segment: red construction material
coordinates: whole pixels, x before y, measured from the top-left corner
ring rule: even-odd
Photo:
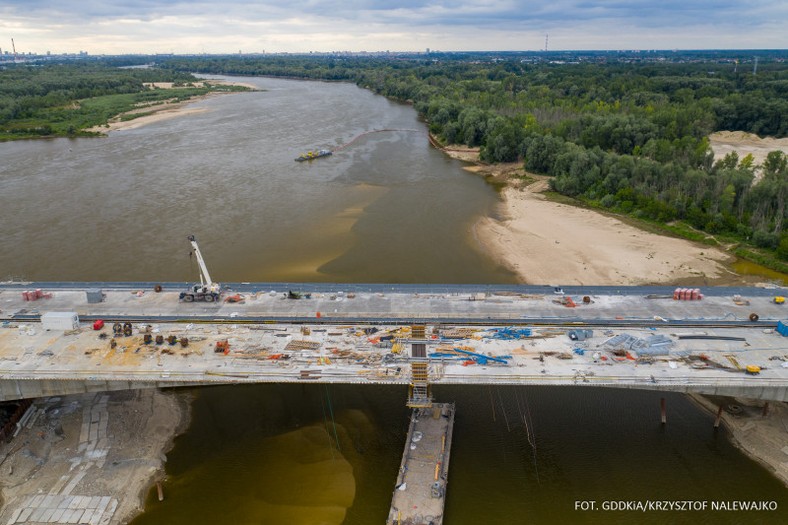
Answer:
[[[93,322],[93,329],[96,330],[101,330],[104,326],[104,321],[100,319],[97,320]]]
[[[221,341],[217,341],[215,344],[215,352],[218,353],[222,353],[225,355],[229,354],[230,348],[230,346],[228,340],[223,340]]]
[[[679,300],[680,298],[680,293],[681,289],[680,288],[676,288],[673,293],[673,299],[675,300]]]

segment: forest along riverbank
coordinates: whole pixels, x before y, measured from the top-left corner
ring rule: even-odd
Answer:
[[[143,510],[143,498],[157,478],[163,477],[164,453],[171,448],[175,436],[187,428],[189,420],[189,408],[183,397],[153,389],[146,389],[37,399],[31,407],[32,414],[20,433],[11,442],[0,445],[0,504],[0,523],[7,524],[42,522],[117,524],[126,523]]]
[[[733,273],[723,266],[733,259],[723,251],[684,240],[646,232],[612,217],[590,210],[549,201],[542,193],[548,189],[548,177],[525,173],[520,163],[485,165],[478,162],[478,148],[445,148],[446,153],[454,158],[475,163],[465,168],[504,186],[501,193],[500,218],[483,217],[473,227],[474,238],[488,254],[513,270],[523,282],[531,284],[628,285],[671,283],[681,280],[712,281]]]

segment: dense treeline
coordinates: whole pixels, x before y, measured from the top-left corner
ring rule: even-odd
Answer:
[[[734,154],[714,164],[707,136],[716,130],[745,131],[763,136],[788,137],[788,68],[783,59],[761,63],[755,76],[751,66],[739,65],[732,60],[698,63],[601,64],[597,63],[558,64],[527,62],[520,58],[454,59],[394,59],[385,57],[278,57],[172,58],[161,66],[182,71],[243,75],[264,75],[350,81],[389,97],[412,102],[428,123],[432,133],[444,142],[480,147],[482,159],[490,162],[523,161],[527,170],[552,176],[551,185],[556,191],[605,208],[664,223],[679,221],[708,234],[746,241],[788,259],[788,236],[784,232],[788,178],[785,154],[773,152],[763,167],[755,166],[751,157],[740,159]]]
[[[12,138],[20,136],[45,136],[55,134],[76,134],[82,128],[102,123],[111,117],[140,103],[159,100],[174,95],[147,89],[143,83],[158,82],[188,83],[196,80],[191,74],[158,69],[122,69],[110,67],[99,63],[71,63],[44,65],[11,65],[0,71],[0,138]],[[184,91],[176,96],[188,95]],[[80,103],[91,99],[93,103]]]

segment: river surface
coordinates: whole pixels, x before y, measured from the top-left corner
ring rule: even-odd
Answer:
[[[185,236],[195,234],[215,281],[428,282],[515,282],[514,274],[495,264],[473,247],[470,227],[480,215],[490,213],[498,196],[481,178],[461,170],[462,162],[450,159],[429,145],[425,128],[411,106],[395,103],[352,85],[251,78],[264,91],[211,98],[189,106],[206,111],[116,132],[102,139],[63,139],[0,143],[0,221],[5,227],[0,242],[0,279],[186,281],[199,277]],[[336,148],[368,131],[401,130],[366,134],[332,156],[298,164],[293,159],[303,152],[321,147]]]
[[[514,277],[477,250],[469,228],[480,215],[491,213],[497,198],[491,187],[427,144],[425,127],[411,109],[350,85],[247,78],[263,91],[210,98],[193,105],[206,111],[111,134],[108,138],[0,143],[0,278],[55,280],[194,280],[198,274],[185,237],[195,233],[214,278],[220,281],[285,280],[355,282],[514,282]],[[436,387],[437,400],[458,403],[446,512],[446,524],[530,523],[788,523],[788,489],[730,444],[724,430],[713,431],[712,418],[681,395],[667,394],[668,425],[659,425],[659,393],[571,387]],[[205,388],[177,393],[193,399],[191,424],[168,455],[164,503],[149,495],[145,511],[133,525],[190,524],[371,524],[385,521],[407,429],[406,388],[384,386],[258,385]],[[584,512],[574,509],[578,500],[665,500],[777,500],[777,512]],[[366,132],[381,129],[400,130],[366,134],[331,157],[296,164],[292,159],[306,150],[320,147],[337,148]]]

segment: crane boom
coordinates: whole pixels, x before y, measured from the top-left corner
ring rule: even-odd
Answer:
[[[207,267],[199,249],[199,247],[193,234],[187,238],[190,241],[199,266],[201,272],[200,276],[201,284],[209,288],[212,288],[214,284],[209,274]]]
[[[194,236],[190,235],[188,239],[191,243],[193,252],[197,259],[200,271],[200,284],[191,285],[188,290],[180,293],[179,299],[187,302],[200,301],[212,302],[220,300],[221,290],[221,285],[212,281],[206,265]]]

